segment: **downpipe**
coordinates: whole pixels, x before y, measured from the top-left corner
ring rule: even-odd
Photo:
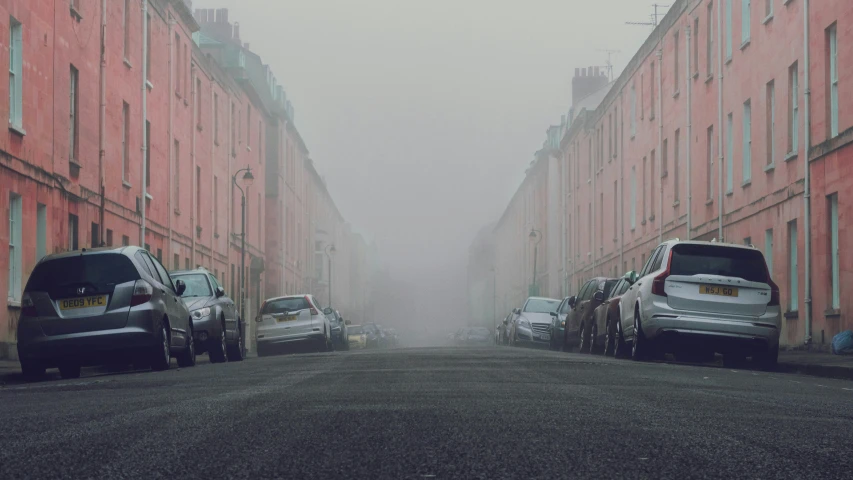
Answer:
[[[142,196],[140,202],[141,217],[140,232],[140,247],[144,248],[146,233],[146,201],[148,193],[147,190],[147,172],[148,168],[147,161],[147,145],[148,141],[146,124],[147,120],[147,94],[148,72],[147,66],[148,50],[148,0],[142,0],[143,34],[143,54],[141,62],[142,66],[142,133]]]
[[[723,137],[724,133],[723,122],[723,79],[722,46],[723,40],[721,16],[721,1],[717,1],[717,27],[718,31],[717,40],[717,44],[718,90],[718,185],[718,237],[719,241],[724,241],[723,212],[723,164],[725,160],[723,150]]]
[[[805,185],[804,196],[805,246],[805,330],[804,345],[810,346],[812,338],[812,309],[811,286],[811,217],[810,198],[811,194],[810,173],[810,146],[811,142],[810,127],[810,101],[811,97],[810,84],[810,30],[809,20],[810,4],[809,0],[804,0],[803,4],[804,18],[804,61],[805,65],[804,82],[804,100],[805,106],[804,129],[805,142],[804,149],[804,181]],[[792,273],[796,275],[797,271]]]
[[[692,131],[692,93],[691,68],[691,59],[690,55],[691,43],[691,27],[689,24],[686,28],[687,41],[685,42],[686,46],[686,55],[687,59],[686,64],[687,70],[686,74],[687,84],[687,133],[686,152],[687,174],[687,233],[686,237],[689,241],[692,237],[692,140],[693,136]]]

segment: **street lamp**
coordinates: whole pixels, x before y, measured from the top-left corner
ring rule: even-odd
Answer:
[[[328,289],[328,302],[330,309],[332,306],[332,255],[336,253],[336,249],[334,244],[330,244],[325,247],[325,252],[328,259],[329,282]]]
[[[242,177],[242,182],[246,189],[252,185],[254,181],[250,166],[237,171],[232,178],[232,182],[241,192],[241,266],[240,275],[240,319],[245,321],[245,242],[246,238],[245,225],[246,221],[245,217],[246,213],[246,196],[244,190],[237,181],[237,177],[241,172],[245,172]]]
[[[532,227],[529,235],[530,241],[536,241],[534,249],[533,272],[533,279],[529,294],[531,296],[538,296],[537,270],[538,256],[538,246],[542,239],[542,236],[540,231],[533,228]]]

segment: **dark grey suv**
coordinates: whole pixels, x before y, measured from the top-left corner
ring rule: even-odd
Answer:
[[[46,368],[58,367],[63,378],[79,377],[81,366],[101,365],[121,361],[146,364],[155,370],[169,369],[171,356],[176,356],[180,366],[186,367],[195,365],[195,351],[189,312],[180,297],[186,287],[182,281],[173,282],[165,268],[145,250],[137,247],[119,247],[76,251],[46,256],[37,264],[30,277],[23,295],[17,347],[23,373],[26,377],[37,378],[45,373]]]
[[[183,281],[186,286],[182,298],[191,315],[197,353],[207,352],[212,363],[218,363],[226,361],[241,361],[244,357],[244,349],[243,330],[234,301],[229,297],[214,275],[204,268],[193,270],[171,272],[172,279]]]

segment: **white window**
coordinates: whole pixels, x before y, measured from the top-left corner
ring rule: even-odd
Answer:
[[[46,238],[47,240],[47,210],[46,205],[38,203],[37,208],[37,233],[36,256],[36,260],[39,260],[44,257],[47,253]]]
[[[746,43],[750,40],[751,34],[751,0],[741,0],[742,10],[741,26],[742,34],[742,43]]]
[[[10,193],[9,200],[9,265],[8,300],[15,302],[20,302],[21,296],[22,274],[22,200],[20,196],[14,193]]]
[[[637,105],[636,90],[634,85],[632,83],[631,90],[631,99],[630,97],[631,105],[631,118],[630,122],[631,136],[635,136],[636,132],[636,123]]]
[[[726,58],[729,59],[732,57],[733,46],[732,45],[732,4],[733,0],[725,0],[725,48]]]
[[[630,219],[630,225],[632,230],[636,228],[636,221],[637,203],[636,198],[637,194],[636,177],[636,167],[632,167],[631,176],[631,199],[630,206],[631,210]]]
[[[776,113],[775,92],[775,81],[771,80],[766,87],[766,102],[767,116],[766,120],[767,140],[767,155],[766,164],[770,165],[774,164],[776,151],[775,148],[775,117]]]
[[[794,153],[798,151],[799,112],[798,103],[799,94],[798,63],[795,62],[789,69],[789,87],[788,110],[788,149],[789,153]]]
[[[751,101],[747,100],[744,104],[743,123],[743,184],[747,183],[751,181],[751,173],[752,169],[751,164],[751,150],[752,146],[751,129]]]
[[[840,309],[840,289],[839,266],[839,254],[838,195],[834,194],[828,197],[830,224],[830,251],[831,273],[831,303],[833,309]]]
[[[14,18],[10,17],[9,65],[9,82],[10,100],[9,121],[12,126],[21,129],[23,124],[22,119],[22,114],[23,110],[22,103],[23,54],[22,32],[23,28],[21,24]]]
[[[773,272],[773,229],[769,229],[765,231],[765,244],[764,253],[769,273],[772,278]]]
[[[829,86],[830,92],[830,137],[836,137],[839,133],[839,96],[838,85],[839,81],[837,55],[837,26],[834,25],[828,29],[828,38],[830,70],[830,82]]]
[[[797,239],[798,235],[796,219],[788,223],[788,250],[789,254],[788,273],[790,283],[789,288],[789,311],[798,311],[798,270]]]
[[[726,134],[726,156],[725,160],[726,166],[726,192],[730,194],[733,190],[733,117],[733,113],[729,113],[727,117]]]

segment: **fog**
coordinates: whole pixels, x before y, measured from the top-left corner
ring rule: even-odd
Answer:
[[[382,263],[393,280],[409,289],[388,302],[394,309],[412,305],[399,318],[446,328],[465,323],[467,248],[479,229],[499,217],[523,177],[525,167],[544,140],[546,127],[559,121],[570,105],[570,83],[575,67],[604,66],[608,56],[602,49],[621,50],[612,57],[616,76],[651,31],[651,27],[625,25],[625,21],[649,22],[653,3],[634,0],[606,0],[595,2],[576,0],[364,0],[194,0],[194,8],[230,8],[230,19],[241,24],[241,36],[271,67],[296,108],[296,124],[344,217],[361,233],[377,242]]]

